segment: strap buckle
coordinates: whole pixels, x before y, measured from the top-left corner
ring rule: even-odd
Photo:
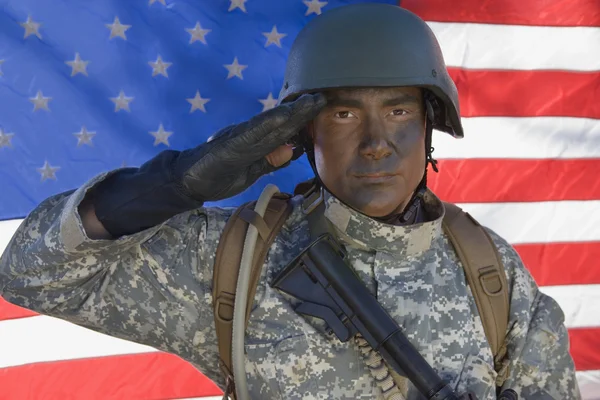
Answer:
[[[225,386],[225,390],[223,395],[222,400],[229,400],[229,395],[232,395],[232,398],[235,399],[235,393],[234,380],[232,375],[228,374],[226,377]]]
[[[482,286],[484,292],[489,296],[495,297],[501,295],[503,290],[503,283],[498,270],[494,265],[492,265],[480,269],[479,272],[480,272],[479,279]]]
[[[302,203],[302,210],[305,215],[310,213],[316,208],[320,205],[323,200],[323,194],[321,188],[315,184],[304,194],[305,199]]]

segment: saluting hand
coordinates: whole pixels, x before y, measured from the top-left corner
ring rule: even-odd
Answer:
[[[227,127],[218,132],[207,142],[194,148],[181,152],[173,165],[173,179],[181,184],[180,188],[187,195],[199,201],[215,201],[231,197],[244,191],[262,176],[278,169],[291,160],[293,151],[291,146],[286,144],[292,138],[316,116],[326,103],[324,96],[320,94],[305,94],[293,102],[286,103],[258,115],[245,122]]]

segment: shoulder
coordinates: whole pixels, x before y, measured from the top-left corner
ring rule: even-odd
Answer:
[[[509,289],[509,293],[511,298],[515,295],[524,296],[532,302],[538,291],[538,287],[533,277],[515,248],[504,238],[497,233],[493,229],[484,226],[485,231],[488,233],[495,246],[504,268]]]
[[[515,248],[499,235],[491,229],[486,227],[486,229],[495,244],[504,266],[506,275],[509,292],[511,321],[514,322],[521,320],[525,323],[532,323],[530,324],[543,323],[548,325],[547,330],[555,333],[564,321],[564,313],[559,304],[551,297],[541,291],[537,283],[517,252]]]

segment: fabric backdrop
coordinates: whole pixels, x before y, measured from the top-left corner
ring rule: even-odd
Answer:
[[[137,166],[164,149],[181,150],[202,143],[219,128],[244,120],[274,105],[282,82],[286,57],[294,37],[306,22],[321,12],[356,1],[348,0],[134,0],[92,1],[70,0],[0,0],[0,252],[20,222],[43,198],[76,187],[98,173],[124,165]],[[600,0],[406,0],[400,4],[427,20],[440,41],[449,70],[459,89],[466,138],[459,141],[437,131],[434,135],[435,156],[440,160],[440,174],[431,174],[431,186],[443,200],[455,202],[514,244],[543,291],[555,298],[564,309],[579,381],[585,399],[600,399],[600,75]],[[177,357],[144,346],[104,336],[57,319],[41,316],[0,300],[0,399],[165,399],[219,396],[220,390],[188,364]],[[267,181],[289,192],[295,183],[312,175],[305,157],[290,167],[264,178],[244,193],[219,205],[235,205],[258,196]]]

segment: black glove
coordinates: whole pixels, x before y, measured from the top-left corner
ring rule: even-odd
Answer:
[[[113,237],[134,233],[158,224],[177,214],[202,206],[204,202],[225,199],[241,193],[263,175],[284,167],[290,163],[277,167],[272,166],[265,157],[279,147],[287,143],[316,116],[326,103],[323,94],[305,94],[293,102],[283,104],[260,114],[245,122],[225,128],[217,133],[206,143],[181,152],[172,150],[163,151],[140,167],[123,169],[112,174],[92,189],[90,196],[98,219]]]

